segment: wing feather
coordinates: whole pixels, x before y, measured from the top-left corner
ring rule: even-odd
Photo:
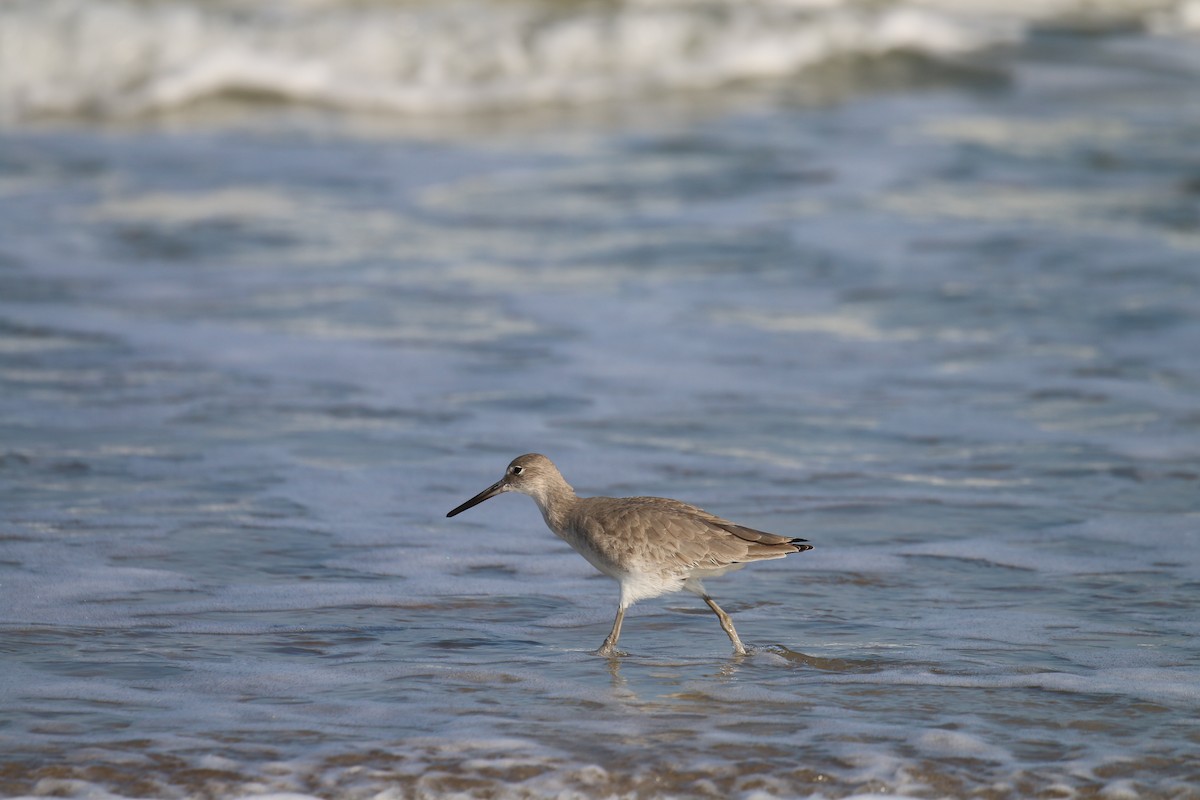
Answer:
[[[577,526],[589,546],[616,562],[632,558],[647,564],[672,565],[682,574],[698,571],[723,571],[736,565],[761,560],[780,558],[813,548],[802,539],[789,537],[741,526],[680,501],[654,497],[616,498],[594,497],[579,503]]]

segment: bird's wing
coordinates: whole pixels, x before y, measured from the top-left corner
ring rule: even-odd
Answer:
[[[650,563],[675,565],[682,570],[719,569],[735,564],[782,557],[811,548],[800,540],[741,526],[680,501],[654,497],[630,498],[588,498],[588,522],[602,537],[607,546],[620,547],[628,555]]]

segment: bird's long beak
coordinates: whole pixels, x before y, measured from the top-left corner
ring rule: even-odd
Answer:
[[[452,517],[483,502],[488,499],[509,490],[503,479],[502,479],[452,510],[446,514],[447,517]]]

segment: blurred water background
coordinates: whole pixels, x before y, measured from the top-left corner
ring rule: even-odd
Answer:
[[[1200,798],[1200,3],[1144,0],[652,0],[557,2],[526,0],[6,0],[0,17],[0,795],[80,797],[843,797],[866,794],[984,798]],[[444,512],[498,478],[513,455],[545,452],[582,494],[671,495],[755,527],[809,538],[816,550],[709,583],[754,653],[737,660],[709,611],[687,594],[643,602],[627,618],[619,663],[592,656],[611,624],[617,588],[545,530],[532,502],[505,496],[451,521]]]

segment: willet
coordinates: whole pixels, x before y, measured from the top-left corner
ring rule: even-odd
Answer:
[[[738,655],[747,654],[730,618],[706,592],[701,580],[741,568],[749,562],[778,558],[812,549],[804,539],[781,536],[741,526],[679,501],[660,497],[578,497],[553,463],[541,454],[526,454],[511,461],[502,479],[447,513],[449,518],[503,492],[518,492],[534,498],[549,529],[572,547],[599,570],[620,583],[619,603],[613,627],[597,654],[614,656],[626,608],[638,601],[685,589],[701,597],[718,618]]]

